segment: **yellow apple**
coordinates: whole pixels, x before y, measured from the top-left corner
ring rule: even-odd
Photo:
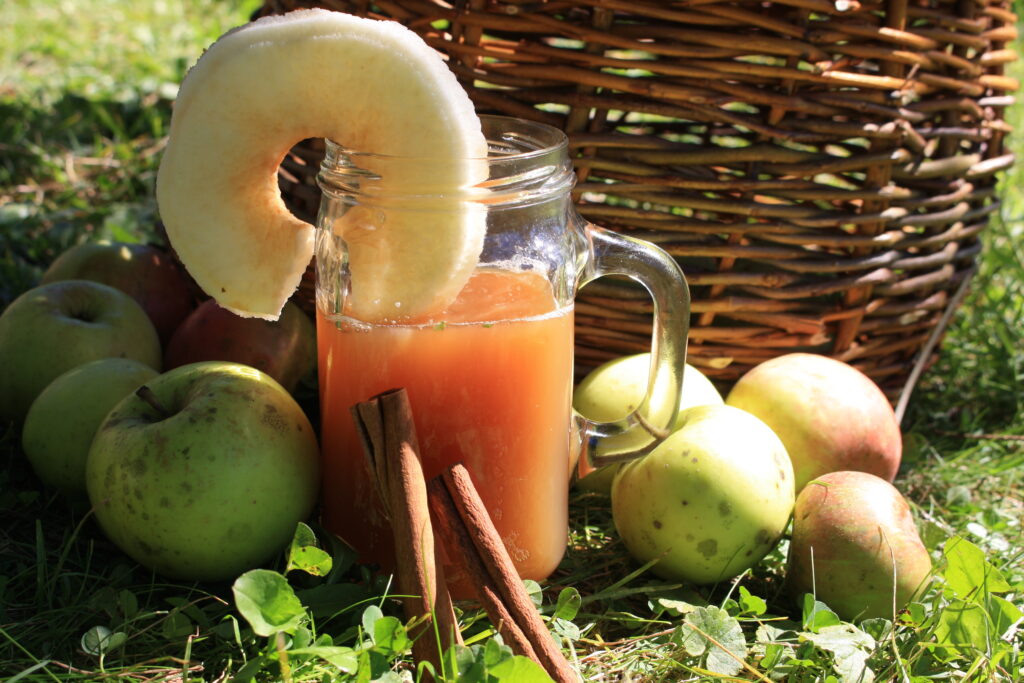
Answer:
[[[573,396],[573,407],[587,419],[606,422],[622,419],[639,406],[647,389],[651,353],[642,353],[611,360],[593,369],[578,385]],[[683,387],[679,405],[680,412],[692,406],[722,404],[723,400],[715,385],[698,369],[687,363],[684,373]],[[576,483],[581,490],[610,493],[612,480],[619,467],[618,463],[599,468],[583,477]],[[673,426],[673,430],[679,426],[678,419]]]
[[[623,465],[613,481],[611,499],[614,524],[628,551],[640,562],[656,561],[651,570],[664,578],[707,584],[727,580],[755,564],[773,548],[785,530],[794,506],[795,494],[792,468],[783,444],[767,425],[745,411],[725,405],[707,405],[690,408],[679,415],[679,428],[648,455]]]

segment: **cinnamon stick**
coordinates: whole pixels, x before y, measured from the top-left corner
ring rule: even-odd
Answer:
[[[435,519],[439,538],[452,556],[459,558],[477,592],[477,596],[498,632],[515,653],[528,657],[544,667],[530,642],[505,605],[461,518],[457,508],[442,478],[436,477],[427,483],[429,508]]]
[[[441,476],[460,517],[477,552],[512,620],[522,631],[534,650],[541,665],[557,683],[578,683],[579,678],[549,633],[514,566],[512,560],[491,519],[474,485],[467,469],[459,462],[444,471]]]
[[[462,642],[450,596],[439,572],[441,565],[437,558],[427,500],[427,492],[409,400],[404,388],[380,394],[351,408],[376,485],[391,524],[394,538],[398,587],[403,595],[403,607],[407,620],[419,624],[409,632],[413,640],[413,655],[417,661],[430,661],[439,675],[442,670],[441,654],[453,644]],[[431,633],[435,618],[441,648]]]

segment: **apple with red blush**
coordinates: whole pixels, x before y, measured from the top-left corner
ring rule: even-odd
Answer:
[[[271,376],[290,392],[294,392],[301,381],[312,376],[316,366],[316,335],[312,320],[293,302],[287,303],[277,321],[240,316],[218,305],[214,300],[210,299],[199,305],[182,323],[172,336],[165,349],[164,366],[166,370],[200,361],[228,361],[253,367]]]
[[[812,593],[847,621],[879,617],[894,620],[896,613],[925,589],[932,572],[931,557],[918,532],[910,506],[898,489],[884,479],[869,473],[857,471],[839,471],[825,474],[808,483],[796,499],[786,575],[786,585],[793,598],[801,602],[804,594]]]
[[[179,263],[168,251],[149,244],[114,242],[81,243],[68,249],[58,256],[44,273],[41,280],[41,284],[74,279],[88,280],[108,285],[127,294],[137,301],[152,321],[162,344],[166,344],[173,332],[195,307],[195,287]]]
[[[792,461],[798,492],[810,481],[829,472],[850,470],[871,473],[889,482],[894,480],[900,465],[902,454],[902,438],[899,422],[886,396],[872,380],[853,366],[839,360],[811,353],[789,353],[761,363],[742,376],[733,387],[726,399],[726,404],[745,410],[764,421],[781,439]]]

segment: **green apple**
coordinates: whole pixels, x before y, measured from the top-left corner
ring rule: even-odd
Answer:
[[[162,344],[166,344],[173,332],[194,307],[194,287],[184,270],[169,252],[152,245],[116,242],[97,242],[75,245],[59,255],[44,273],[41,280],[43,284],[62,280],[77,279],[89,280],[106,284],[126,293],[137,301],[149,316],[160,337]]]
[[[902,441],[899,423],[887,398],[873,381],[851,365],[822,355],[803,353],[790,353],[764,362],[751,369],[740,378],[727,396],[726,403],[752,413],[769,425],[783,441],[793,463],[798,493],[809,480],[829,472],[851,470],[869,472],[891,482],[896,476],[902,458]]]
[[[930,577],[932,566],[930,555],[920,538],[908,504],[899,491],[885,479],[857,470],[826,473],[807,484],[797,497],[787,568],[787,588],[799,602],[805,593],[812,593],[845,620],[879,617],[894,620],[896,612],[924,589]]]
[[[619,420],[625,417],[639,406],[647,389],[651,353],[642,353],[611,360],[595,368],[582,379],[573,394],[573,407],[587,419],[604,422]],[[687,364],[685,368],[679,411],[699,405],[721,405],[724,401],[715,386],[699,369]],[[619,465],[615,464],[599,468],[578,480],[577,485],[580,489],[608,494]],[[679,424],[678,418],[670,430],[675,431]]]
[[[614,524],[629,553],[640,562],[656,561],[651,571],[665,578],[707,584],[727,580],[754,565],[775,546],[785,529],[793,509],[795,494],[792,468],[782,442],[764,423],[744,411],[724,405],[707,405],[690,408],[680,414],[678,429],[648,455],[624,465],[613,480],[611,502]]]
[[[74,498],[86,498],[85,478],[86,462],[91,443],[98,427],[111,409],[122,399],[159,374],[153,368],[138,361],[124,358],[106,358],[86,363],[61,374],[43,390],[30,407],[22,431],[22,445],[26,456],[36,473],[43,482]]]
[[[311,423],[291,395],[271,377],[251,367],[235,363],[211,361],[182,366],[160,375],[118,403],[99,427],[88,456],[86,478],[88,494],[100,526],[116,545],[142,565],[168,577],[189,580],[227,580],[264,562],[288,543],[298,522],[309,516],[318,494],[318,445]]]
[[[153,324],[136,301],[117,289],[93,281],[69,280],[42,285],[27,291],[12,302],[0,317],[0,420],[22,421],[33,401],[51,381],[68,370],[89,361],[110,357],[131,358],[157,369],[161,368],[161,346]]]

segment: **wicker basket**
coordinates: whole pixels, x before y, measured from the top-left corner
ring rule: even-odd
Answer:
[[[593,222],[655,242],[675,256],[687,274],[694,298],[689,359],[725,385],[764,359],[799,349],[851,361],[894,397],[907,390],[917,369],[930,362],[944,315],[950,313],[971,276],[988,216],[997,210],[996,173],[1014,162],[1002,146],[1009,129],[1002,116],[1017,85],[1001,71],[1014,58],[1015,18],[1006,0],[896,0],[879,4],[846,0],[784,0],[769,2],[701,0],[467,0],[269,1],[264,15],[312,5],[404,22],[444,54],[481,111],[539,119],[567,130],[576,157],[578,210]],[[628,282],[604,281],[587,286],[577,300],[577,363],[581,370],[612,357],[649,348],[651,306],[645,292]],[[313,177],[320,153],[312,143],[299,146],[285,168],[282,188],[294,210],[311,217],[319,200]]]

